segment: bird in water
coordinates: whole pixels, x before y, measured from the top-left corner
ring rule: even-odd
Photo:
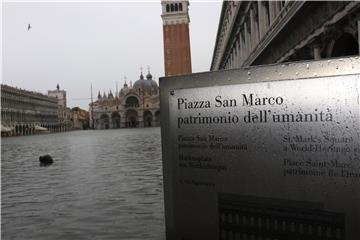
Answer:
[[[29,31],[31,29],[31,25],[29,24],[28,23],[27,30]]]

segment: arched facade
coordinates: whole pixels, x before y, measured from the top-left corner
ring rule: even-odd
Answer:
[[[347,56],[358,56],[360,40],[360,2],[356,1],[224,1],[222,8],[211,66],[211,70],[230,69],[248,66],[287,62]]]
[[[9,86],[2,83],[1,88],[1,136],[22,136],[46,132],[57,132],[61,131],[62,125],[59,120],[58,111],[58,103],[57,99],[43,94]]]
[[[92,126],[92,120],[95,129],[106,129],[127,128],[150,127],[160,127],[160,110],[159,89],[157,83],[152,78],[150,71],[146,76],[146,80],[141,73],[140,79],[135,82],[133,86],[129,86],[125,83],[123,87],[120,91],[114,93],[110,92],[101,94],[99,92],[97,101],[90,105],[89,114],[90,112],[90,126]]]

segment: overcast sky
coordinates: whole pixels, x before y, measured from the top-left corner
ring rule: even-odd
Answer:
[[[99,90],[102,92],[116,89],[116,81],[120,89],[123,85],[125,75],[128,82],[134,82],[139,78],[141,65],[146,73],[149,65],[152,74],[157,82],[159,77],[164,75],[161,9],[160,1],[156,2],[119,2],[69,2],[65,3],[47,2],[5,2],[2,7],[2,51],[3,71],[2,82],[9,85],[44,93],[48,90],[55,89],[57,82],[67,93],[68,107],[78,106],[87,109],[90,101],[90,83],[92,83],[95,98]],[[193,72],[209,71],[222,2],[218,1],[206,2],[190,1],[189,13],[190,17],[190,37]],[[31,23],[31,30],[27,30],[27,25]]]

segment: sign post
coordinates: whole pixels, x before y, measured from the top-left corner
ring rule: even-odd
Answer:
[[[164,78],[160,79],[162,120],[162,139],[165,207],[167,239],[290,239],[360,239],[360,84],[360,60],[356,58],[339,59],[264,66]]]

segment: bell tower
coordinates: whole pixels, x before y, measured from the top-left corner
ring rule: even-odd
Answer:
[[[180,1],[172,0],[161,0],[162,9],[163,31],[164,55],[165,72],[165,76],[188,74],[192,73],[191,64],[190,40],[189,33],[189,21],[190,23],[188,12],[189,1],[185,0]]]

